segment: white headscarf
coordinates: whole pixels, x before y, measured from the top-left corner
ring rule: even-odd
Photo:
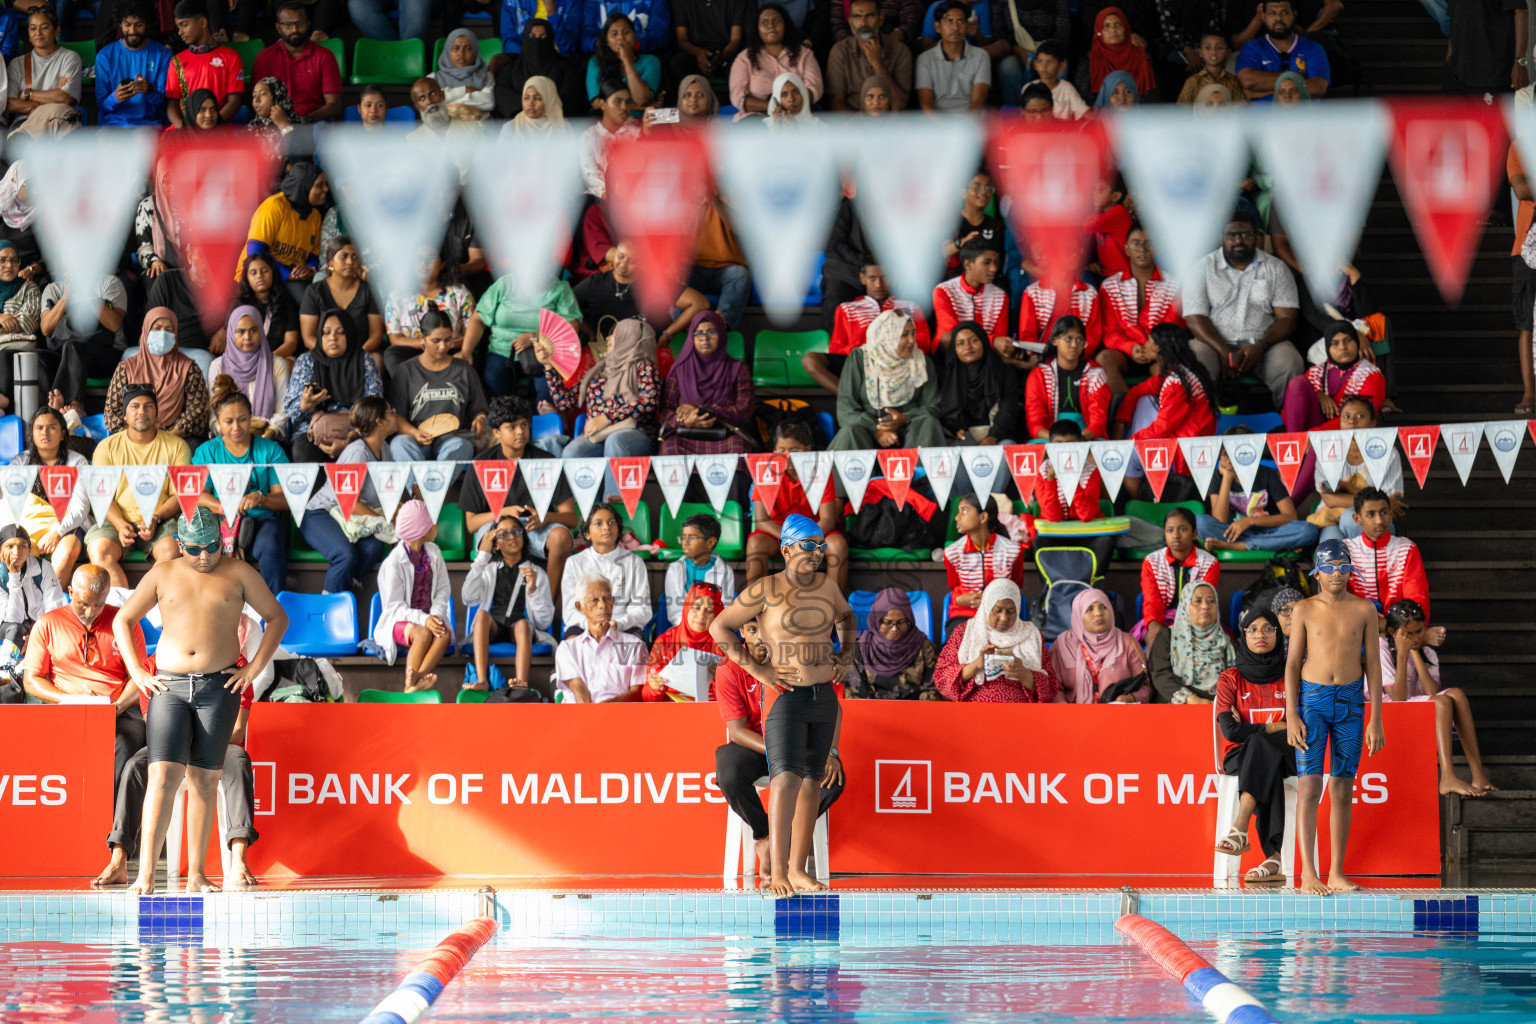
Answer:
[[[503,134],[510,132],[514,134],[539,133],[548,132],[564,124],[563,106],[556,86],[552,79],[545,76],[532,76],[524,83],[524,91],[531,87],[540,95],[544,103],[545,117],[535,120],[520,112],[502,128]]]
[[[0,218],[8,227],[23,230],[31,225],[35,213],[33,206],[19,195],[20,191],[27,186],[27,161],[18,159],[10,167],[0,182]]]
[[[911,318],[895,309],[885,311],[875,318],[868,329],[864,346],[865,398],[873,409],[898,408],[907,404],[928,379],[926,359],[922,351],[915,346],[910,356],[904,359],[897,354],[901,339]]]
[[[816,123],[816,119],[811,111],[811,96],[803,79],[797,74],[785,71],[775,78],[768,104],[767,120],[769,128],[775,128],[793,125],[798,127]],[[774,117],[780,105],[779,99],[783,86],[787,83],[793,84],[798,90],[802,98],[802,105],[800,113],[789,117]]]
[[[1039,630],[1023,616],[1024,606],[1018,586],[1007,578],[995,579],[984,588],[976,615],[966,624],[958,655],[959,664],[964,665],[974,661],[988,644],[1013,648],[1015,656],[1031,671],[1042,671],[1043,638]],[[1000,600],[1012,600],[1020,613],[1012,628],[1006,631],[993,630],[988,624],[993,606]]]

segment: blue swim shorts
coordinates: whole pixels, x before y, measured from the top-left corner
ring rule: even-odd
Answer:
[[[1331,747],[1328,775],[1353,779],[1356,775],[1364,743],[1364,694],[1361,680],[1345,685],[1316,684],[1303,680],[1298,710],[1306,730],[1307,749],[1296,753],[1297,775],[1323,775],[1325,749]]]

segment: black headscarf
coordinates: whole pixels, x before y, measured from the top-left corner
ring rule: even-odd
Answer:
[[[209,89],[201,88],[193,91],[187,96],[183,112],[187,127],[195,131],[200,130],[196,123],[197,113],[207,101],[212,100],[217,111],[220,106],[217,94]],[[223,120],[221,111],[218,120],[221,124]]]
[[[312,382],[319,388],[329,391],[331,401],[349,407],[366,394],[366,375],[364,363],[368,358],[357,336],[357,329],[352,317],[344,310],[334,308],[321,313],[320,328],[322,335],[328,319],[335,316],[343,328],[347,347],[341,356],[333,358],[325,353],[322,343],[318,341],[310,353],[313,366]]]
[[[1337,320],[1330,323],[1323,336],[1325,348],[1325,357],[1328,363],[1342,371],[1347,371],[1351,369],[1361,360],[1361,347],[1359,333],[1352,322],[1343,320]],[[1355,360],[1345,364],[1338,363],[1333,360],[1330,350],[1333,338],[1340,334],[1347,334],[1356,344],[1357,352]]]
[[[991,423],[991,410],[1001,401],[1003,376],[1008,369],[992,346],[986,330],[973,320],[957,323],[953,333],[969,330],[983,342],[984,353],[981,359],[967,364],[957,357],[952,343],[947,349],[940,377],[938,417],[945,430],[951,433],[967,428]]]
[[[1240,635],[1235,646],[1235,667],[1248,682],[1257,685],[1269,685],[1284,678],[1286,666],[1286,654],[1281,640],[1279,622],[1275,613],[1266,608],[1249,610],[1241,624],[1243,630],[1257,621],[1266,621],[1276,629],[1275,646],[1266,654],[1256,654],[1248,648],[1245,636]]]
[[[535,18],[528,20],[524,26],[520,53],[514,56],[496,75],[496,115],[511,118],[521,112],[521,99],[527,80],[535,76],[543,76],[553,80],[567,111],[586,107],[586,96],[583,90],[578,104],[573,105],[568,98],[568,86],[572,77],[570,60],[557,51],[553,27],[547,19]],[[541,38],[529,35],[536,26],[542,26],[546,32]]]
[[[313,162],[298,160],[291,164],[280,185],[280,190],[301,219],[307,216],[314,210],[309,199],[311,189],[322,172]]]

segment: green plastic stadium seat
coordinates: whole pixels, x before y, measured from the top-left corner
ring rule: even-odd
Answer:
[[[260,38],[237,42],[233,41],[223,44],[234,50],[241,60],[247,83],[247,92],[250,85],[254,84],[252,73],[256,56],[267,46]]]
[[[643,544],[649,544],[654,537],[649,506],[642,502],[637,503],[634,517],[630,518],[627,514],[622,502],[614,503],[620,518],[620,535],[627,531],[632,532],[637,540]],[[643,560],[651,560],[654,556],[650,551],[637,551],[636,554]]]
[[[353,53],[353,69],[349,80],[352,85],[378,84],[408,86],[426,74],[422,42],[417,39],[389,41],[360,38],[355,45]]]
[[[500,55],[503,51],[503,44],[501,39],[497,37],[491,38],[482,38],[478,40],[481,57],[488,62],[493,56]],[[446,43],[446,38],[441,38],[435,41],[431,61],[431,68],[435,70],[438,66],[440,58]]]
[[[668,546],[656,555],[660,561],[673,561],[681,557],[680,532],[683,522],[691,516],[701,514],[715,517],[713,506],[707,503],[695,503],[685,502],[680,504],[677,517],[673,517],[669,507],[663,502],[661,514],[661,530],[660,537]],[[721,526],[721,536],[714,552],[727,562],[741,560],[744,556],[745,528],[745,517],[740,503],[727,500],[723,514],[718,516]]]
[[[344,78],[346,73],[346,60],[344,43],[339,39],[333,37],[317,44],[331,51],[336,58],[339,72]]]
[[[74,42],[66,41],[59,41],[59,46],[74,51],[79,55],[83,68],[93,68],[97,50],[94,40],[83,40]]]
[[[441,694],[435,690],[429,690],[410,693],[365,689],[358,694],[358,703],[405,704],[441,704]]]
[[[1221,551],[1209,552],[1221,562],[1238,563],[1261,563],[1267,561],[1277,552],[1265,550],[1251,550],[1245,551],[1223,550]]]
[[[827,352],[831,336],[823,330],[792,332],[761,330],[755,336],[753,369],[755,387],[819,387],[816,383],[801,367],[800,360],[808,352]]]
[[[327,559],[324,555],[312,549],[301,533],[297,521],[291,521],[288,557],[290,561],[309,563],[326,563]],[[317,512],[313,514],[325,514]]]
[[[1191,501],[1159,503],[1140,500],[1129,500],[1126,506],[1126,515],[1161,526],[1168,511],[1176,507],[1183,507],[1196,516],[1204,513],[1206,509],[1200,502]]]
[[[730,331],[727,336],[726,349],[727,355],[738,360],[745,360],[745,339],[743,333],[736,331]],[[671,351],[674,357],[679,355],[687,336],[685,332],[673,336],[670,342]]]
[[[457,503],[448,502],[443,505],[441,514],[438,520],[438,535],[436,540],[445,561],[465,561],[469,559],[466,544],[465,516]]]
[[[477,690],[467,690],[461,689],[456,696],[455,704],[466,704],[485,703],[488,699],[489,691]]]

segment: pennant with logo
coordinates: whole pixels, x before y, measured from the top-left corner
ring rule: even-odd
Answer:
[[[55,513],[56,518],[62,522],[67,514],[68,506],[73,497],[78,481],[78,468],[73,466],[60,465],[39,467],[39,473],[45,494]]]
[[[1142,465],[1144,476],[1152,488],[1155,501],[1161,501],[1167,479],[1174,466],[1178,448],[1176,439],[1138,439],[1134,441],[1135,451]]]
[[[65,305],[71,326],[84,338],[97,330],[96,302],[89,300],[101,292],[104,279],[115,270],[118,255],[132,225],[138,199],[143,193],[155,150],[155,135],[141,131],[79,131],[37,140],[23,133],[17,137],[17,159],[27,160],[27,200],[35,212],[35,232],[54,276],[67,282],[70,294],[81,298]]]
[[[684,455],[654,456],[650,461],[652,472],[662,492],[665,501],[672,515],[677,516],[691,477],[691,469],[688,456]]]
[[[1006,462],[1001,446],[966,446],[959,448],[960,460],[969,480],[972,492],[983,507],[991,495],[997,490]]]
[[[171,233],[170,240],[193,287],[204,326],[224,326],[237,289],[236,268],[245,249],[251,218],[258,205],[273,192],[278,172],[277,153],[265,137],[245,132],[179,132],[167,132],[160,137],[154,187],[158,216]]]
[[[1040,470],[1040,459],[1043,453],[1041,446],[1031,445],[1008,445],[1003,448],[1008,467],[1018,488],[1020,499],[1027,504],[1033,497]]]
[[[867,450],[834,451],[834,464],[848,501],[855,513],[861,508],[864,495],[871,476],[876,457],[875,452]]]
[[[1123,479],[1131,457],[1134,453],[1134,440],[1098,440],[1090,443],[1090,453],[1107,496],[1112,503],[1117,499],[1122,486]]]
[[[315,485],[320,465],[315,463],[292,463],[273,467],[295,523],[302,524],[308,503]]]
[[[952,447],[925,447],[918,450],[919,460],[938,505],[942,509],[947,507],[948,501],[959,467],[959,449]]]
[[[1339,430],[1327,431],[1310,431],[1309,438],[1316,457],[1317,468],[1330,489],[1336,489],[1347,462],[1352,432]]]
[[[362,489],[366,475],[365,464],[357,463],[325,463],[324,468],[338,505],[344,519],[350,520]]]
[[[737,471],[739,455],[733,453],[717,453],[706,455],[698,455],[693,457],[694,470],[702,481],[714,509],[719,514],[724,512],[729,493]]]
[[[1029,255],[1042,269],[1041,277],[1059,294],[1068,294],[1078,271],[1083,267],[1086,237],[1082,226],[1095,216],[1094,194],[1109,174],[1107,143],[1102,121],[1064,121],[1049,119],[1040,124],[1017,118],[994,121],[990,161],[1009,200],[1008,215],[1016,237],[1027,240]]]
[[[752,268],[752,279],[769,317],[778,324],[790,324],[801,318],[816,257],[823,251],[841,197],[836,152],[820,132],[768,132],[750,121],[734,125],[720,125],[712,134],[715,173],[722,191],[730,197],[731,225]]]
[[[893,500],[898,508],[904,508],[918,465],[918,450],[914,448],[907,449],[882,449],[877,452],[877,460]]]
[[[1381,487],[1387,476],[1393,458],[1397,435],[1397,427],[1379,427],[1377,428],[1356,429],[1353,433],[1353,439],[1362,459],[1369,478],[1374,486]]]
[[[1441,424],[1440,435],[1464,486],[1466,485],[1483,433],[1484,425],[1478,421],[1473,423]]]
[[[87,465],[79,467],[79,484],[85,491],[94,517],[97,523],[108,523],[108,512],[121,483],[122,466],[99,466]]]
[[[744,455],[753,486],[755,500],[763,502],[767,508],[774,510],[788,460],[785,455],[771,452]]]
[[[1504,172],[1509,139],[1500,107],[1469,96],[1454,98],[1386,98],[1393,123],[1391,157],[1393,177],[1442,298],[1453,306],[1460,302],[1487,215]]]
[[[526,458],[510,464],[502,460],[488,461],[487,466],[505,465],[508,475],[506,479],[508,492],[512,483],[510,474],[514,467],[521,473],[523,481],[541,521],[546,517],[563,473],[562,459],[530,459]],[[477,478],[481,480],[479,467],[481,463],[475,463]]]
[[[820,506],[832,496],[828,490],[832,477],[834,462],[832,453],[826,451],[800,452],[789,453],[790,462],[806,496],[808,506],[819,512]]]
[[[7,465],[0,468],[0,490],[3,490],[14,523],[20,524],[24,517],[38,473],[38,465]]]
[[[628,516],[633,519],[636,513],[636,509],[649,472],[650,456],[626,456],[609,459],[609,468],[613,475]]]
[[[1440,429],[1436,424],[1425,426],[1404,426],[1398,428],[1398,438],[1420,488],[1423,488],[1439,437]]]
[[[1519,454],[1526,430],[1527,421],[1514,420],[1486,422],[1483,427],[1483,433],[1493,454],[1506,483],[1510,483],[1513,469]]]
[[[1088,473],[1088,462],[1091,450],[1091,442],[1072,442],[1068,443],[1048,443],[1045,448],[1053,472],[1062,492],[1070,499],[1075,493],[1082,479]]]
[[[539,134],[537,145],[530,145],[527,139],[487,132],[473,137],[465,163],[469,170],[463,191],[478,234],[483,239],[496,275],[507,277],[514,300],[523,305],[535,305],[559,272],[569,248],[584,191],[580,168],[582,134],[559,127]]]
[[[576,501],[583,520],[587,518],[605,478],[608,460],[600,456],[575,459],[563,459],[566,477]]]
[[[856,204],[862,228],[895,296],[920,298],[930,295],[944,270],[943,244],[954,234],[956,200],[978,167],[982,151],[982,125],[970,117],[854,118],[838,126],[838,138],[843,142],[847,170],[857,185]]]
[[[718,200],[710,193],[709,152],[701,132],[682,131],[617,140],[609,144],[605,204],[617,238],[624,239],[634,251],[642,307],[659,322],[677,298],[679,282],[685,279],[706,202]]]
[[[1276,464],[1277,470],[1287,490],[1293,490],[1309,444],[1307,432],[1297,433],[1271,433],[1266,436],[1267,444]]]
[[[332,125],[324,134],[318,148],[348,231],[369,255],[369,281],[381,305],[393,295],[414,295],[420,288],[422,262],[439,250],[457,195],[460,171],[452,159],[446,159],[442,146],[427,139]],[[500,176],[495,180],[504,187],[509,179]]]
[[[1252,494],[1257,471],[1264,454],[1267,435],[1261,434],[1228,435],[1220,439],[1224,450],[1236,474],[1242,493]]]
[[[1354,258],[1364,223],[1379,184],[1391,120],[1376,101],[1331,100],[1325,104],[1312,104],[1293,110],[1270,104],[1243,109],[1250,136],[1273,183],[1276,207],[1289,212],[1284,221],[1287,237],[1306,272],[1308,285],[1319,306],[1335,301],[1339,286],[1341,264]]]
[[[1179,438],[1178,444],[1189,472],[1195,483],[1199,494],[1204,495],[1208,493],[1212,477],[1218,466],[1222,438],[1208,436]]]
[[[1200,260],[1219,246],[1224,225],[1233,210],[1242,180],[1251,166],[1246,137],[1232,113],[1221,112],[1192,119],[1186,109],[1176,106],[1137,106],[1116,116],[1111,127],[1120,166],[1136,202],[1137,214],[1155,242],[1159,263],[1169,278],[1184,284]]]
[[[167,478],[167,466],[158,465],[125,466],[121,468],[127,479],[129,490],[141,514],[142,520],[146,522],[153,518],[163,499]],[[183,500],[183,512],[186,505]],[[179,491],[176,497],[181,498]]]
[[[253,473],[253,466],[249,464],[220,464],[209,467],[209,477],[214,493],[220,504],[221,511],[228,525],[233,527],[240,514],[242,502],[249,488]]]
[[[411,472],[409,463],[383,462],[371,462],[366,464],[369,478],[379,499],[380,511],[385,520],[392,522],[405,493]]]
[[[446,495],[454,475],[455,464],[449,462],[420,461],[408,463],[410,475],[429,513],[429,517],[434,523],[439,520]],[[499,512],[499,506],[495,511]]]

